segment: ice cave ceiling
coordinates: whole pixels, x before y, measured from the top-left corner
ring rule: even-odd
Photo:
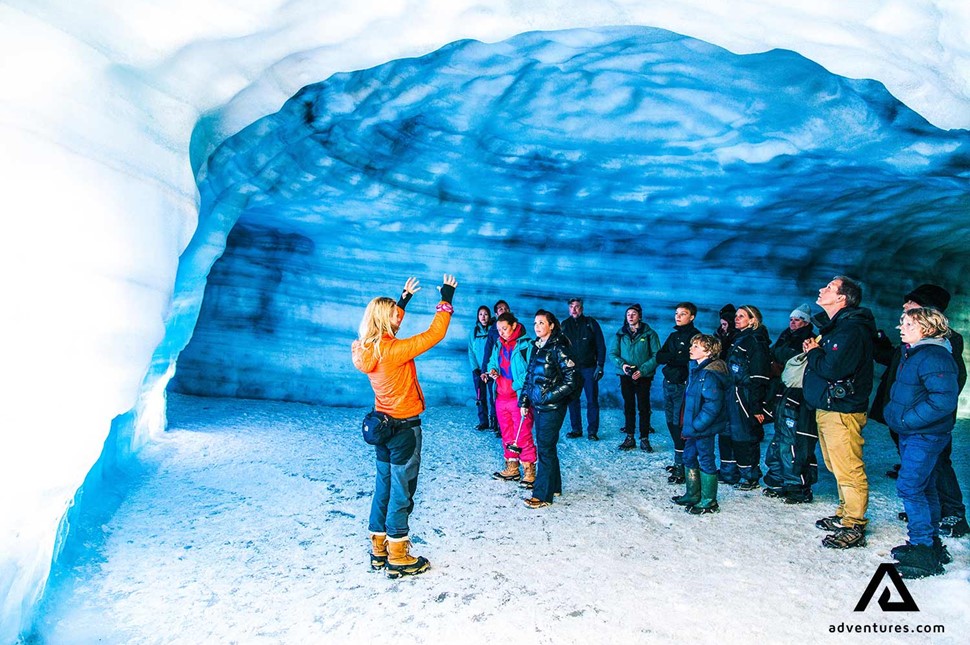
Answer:
[[[587,311],[615,328],[628,302],[643,302],[649,322],[663,331],[673,303],[688,298],[699,304],[701,327],[713,327],[723,302],[761,306],[775,335],[794,305],[809,300],[831,275],[845,271],[864,280],[869,301],[888,328],[904,291],[920,281],[937,281],[957,293],[951,313],[966,323],[959,279],[967,273],[970,132],[938,130],[873,81],[845,79],[788,50],[740,56],[704,42],[651,28],[619,28],[526,34],[494,45],[462,40],[420,58],[397,60],[363,71],[338,74],[302,89],[277,113],[261,119],[219,146],[199,175],[203,214],[235,224],[209,277],[198,325],[179,361],[173,388],[191,393],[334,403],[359,403],[366,398],[366,382],[352,371],[347,352],[361,308],[373,295],[394,295],[404,277],[417,274],[429,287],[444,271],[458,273],[460,323],[444,347],[422,366],[428,394],[441,400],[461,400],[451,373],[463,368],[464,336],[477,305],[505,297],[519,314],[529,315],[541,305],[565,312],[564,295],[585,295]],[[412,305],[417,328],[432,299]]]

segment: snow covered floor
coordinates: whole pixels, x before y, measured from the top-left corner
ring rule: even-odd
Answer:
[[[829,633],[829,624],[943,625],[947,631],[930,642],[966,642],[970,620],[970,540],[948,540],[954,560],[943,577],[906,583],[921,611],[917,613],[883,613],[874,600],[865,614],[852,611],[878,564],[905,535],[893,482],[883,475],[895,457],[884,427],[872,423],[867,432],[872,517],[869,548],[839,552],[822,548],[814,520],[834,510],[834,481],[825,471],[814,504],[792,507],[759,495],[721,488],[721,514],[692,517],[668,500],[681,489],[665,483],[671,441],[662,430],[655,437],[658,453],[618,453],[620,411],[604,410],[602,441],[561,440],[565,494],[552,507],[534,511],[523,506],[519,487],[489,478],[500,465],[499,441],[490,434],[471,431],[474,412],[471,408],[434,408],[426,413],[423,463],[412,527],[417,553],[428,557],[434,566],[426,575],[394,581],[368,570],[366,525],[373,478],[372,450],[360,440],[357,424],[363,410],[171,395],[169,433],[143,454],[151,467],[94,539],[90,553],[51,589],[34,640],[49,643],[368,643],[646,643],[688,639],[700,643],[777,643],[845,641],[847,636]],[[958,476],[969,483],[967,422],[960,423]],[[848,641],[915,642],[923,636],[852,635]],[[652,421],[664,429],[661,412]]]

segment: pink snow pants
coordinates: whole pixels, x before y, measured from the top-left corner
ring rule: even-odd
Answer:
[[[499,394],[496,399],[496,411],[501,432],[505,459],[518,459],[523,462],[530,463],[535,463],[537,454],[532,432],[533,420],[531,413],[526,416],[519,431],[519,425],[521,418],[521,412],[518,406],[517,398],[513,396],[506,397]],[[515,441],[517,432],[518,436],[517,445],[523,449],[519,455],[509,450],[504,446]]]

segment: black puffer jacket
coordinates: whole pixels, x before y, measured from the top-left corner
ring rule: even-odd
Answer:
[[[566,337],[557,330],[542,347],[536,343],[527,368],[524,385],[520,394],[519,407],[532,407],[541,411],[550,411],[565,405],[574,391],[582,387],[581,376],[571,355]]]
[[[691,321],[686,325],[674,327],[674,331],[667,338],[657,354],[657,363],[664,366],[662,370],[665,381],[674,384],[686,384],[688,380],[690,359],[689,355],[690,341],[693,336],[700,333]]]

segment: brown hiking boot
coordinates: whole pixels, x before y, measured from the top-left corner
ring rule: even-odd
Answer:
[[[431,567],[429,561],[423,557],[415,557],[410,554],[410,541],[408,536],[401,538],[387,538],[388,555],[386,568],[387,576],[394,579],[407,575],[417,575],[426,571]]]
[[[387,562],[388,555],[386,533],[371,533],[371,539],[372,547],[370,559],[370,565],[372,570],[379,570],[384,568]]]
[[[523,475],[520,483],[520,487],[526,489],[532,489],[533,487],[536,475],[536,470],[535,463],[531,462],[522,462],[523,470]]]
[[[504,470],[493,473],[493,478],[506,481],[517,481],[520,479],[519,466],[519,461],[516,459],[506,459]]]

